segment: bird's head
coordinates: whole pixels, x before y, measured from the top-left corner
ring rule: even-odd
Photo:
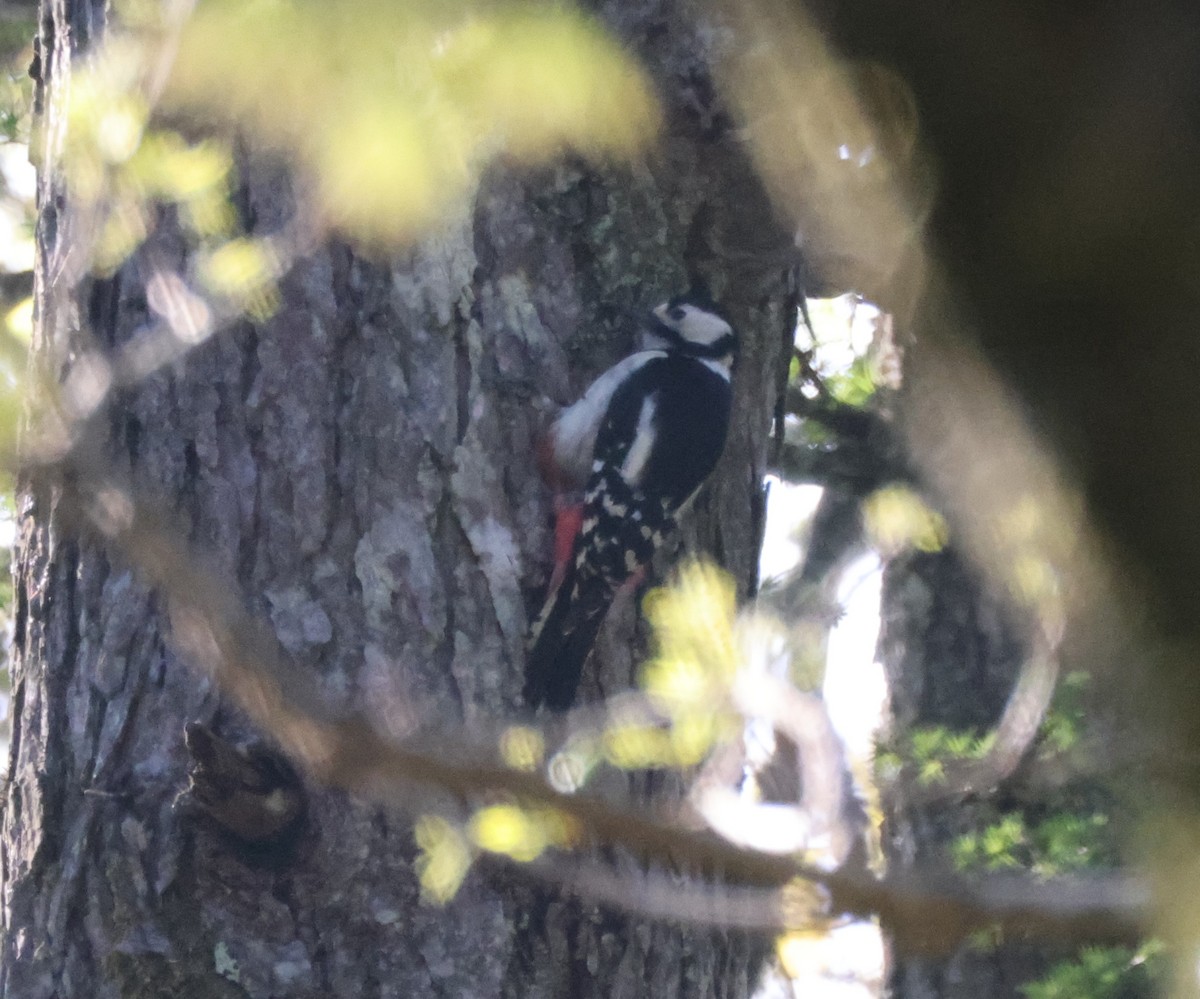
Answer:
[[[731,366],[737,354],[737,337],[731,325],[718,311],[713,303],[693,293],[676,297],[652,310],[649,323],[645,333],[645,347],[663,349]]]

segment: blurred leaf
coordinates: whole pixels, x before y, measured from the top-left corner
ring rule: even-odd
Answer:
[[[500,740],[501,755],[506,765],[519,770],[534,770],[539,766],[545,755],[545,739],[538,730],[527,726],[517,726],[513,725],[504,731]]]
[[[1009,815],[998,823],[984,829],[979,841],[984,864],[990,869],[1019,866],[1019,862],[1013,851],[1025,844],[1027,835],[1023,822],[1018,815]]]
[[[942,779],[945,773],[943,761],[933,759],[928,759],[919,764],[917,777],[920,784],[925,785],[930,785]]]
[[[691,767],[701,763],[715,744],[725,738],[728,733],[719,716],[714,713],[689,713],[675,719],[670,731],[670,742],[674,764],[678,767]]]
[[[93,200],[100,195],[105,165],[119,165],[129,160],[139,147],[149,112],[146,102],[134,89],[139,79],[118,61],[124,56],[139,62],[140,50],[125,44],[110,42],[97,57],[73,78],[69,98],[65,162],[68,181],[80,196]]]
[[[533,861],[547,848],[548,840],[540,824],[522,809],[512,805],[498,805],[482,809],[473,816],[469,826],[469,834],[475,845],[489,852],[504,854],[522,862]]]
[[[185,31],[164,102],[203,118],[238,125],[249,140],[293,156],[307,176],[326,221],[367,243],[385,246],[407,241],[442,217],[455,202],[467,198],[480,170],[497,154],[525,163],[540,163],[568,149],[590,156],[628,157],[647,142],[657,127],[658,113],[647,76],[594,22],[563,6],[376,0],[322,4],[283,0],[212,0],[201,5]]]
[[[423,896],[439,904],[447,903],[455,895],[471,863],[471,853],[468,844],[459,829],[443,818],[436,816],[422,816],[415,822],[414,833],[419,852],[415,866]]]
[[[198,259],[197,271],[202,284],[211,292],[235,303],[254,319],[263,320],[274,314],[279,304],[279,293],[275,283],[280,271],[278,260],[269,240],[242,238],[229,241]]]
[[[27,344],[31,340],[33,325],[33,297],[27,297],[9,310],[4,318],[4,325],[8,333]]]
[[[468,834],[472,842],[482,850],[508,856],[520,862],[529,862],[537,858],[549,847],[569,845],[578,833],[574,822],[550,808],[527,809],[511,804],[502,804],[482,808],[473,815],[468,828]]]
[[[902,486],[889,486],[874,493],[864,501],[863,508],[866,530],[872,542],[881,553],[892,555],[911,548],[927,552],[937,552],[945,546],[949,538],[948,526],[942,516],[927,506],[916,492]]]
[[[1117,863],[1114,834],[1109,827],[1107,816],[1095,812],[1086,814],[1064,811],[1055,813],[1037,824],[1029,824],[1021,813],[1010,813],[981,830],[962,834],[950,843],[950,852],[956,867],[961,870],[984,869],[993,870],[1021,866],[1031,870],[1040,877],[1053,877],[1099,867],[1111,867]]]
[[[902,772],[903,762],[898,754],[889,750],[877,749],[874,756],[875,771],[878,777],[879,782],[885,785],[898,778]]]
[[[1028,844],[1028,836],[1022,817],[1016,814],[1011,814],[977,832],[970,832],[959,837],[950,844],[950,852],[956,867],[961,870],[979,869],[998,870],[1020,867],[1024,856],[1017,853]]]
[[[94,271],[101,275],[112,275],[145,238],[150,228],[147,207],[139,198],[122,198],[111,206],[107,215],[100,224],[92,249],[92,262]]]
[[[1045,877],[1076,871],[1116,862],[1107,816],[1097,813],[1085,815],[1064,812],[1052,816],[1036,826],[1032,833],[1036,852],[1034,870]]]
[[[613,765],[623,769],[640,769],[672,765],[674,758],[668,731],[644,725],[612,725],[605,731],[603,743],[606,757]]]
[[[214,190],[227,191],[233,167],[230,152],[224,145],[211,140],[188,144],[177,132],[155,131],[150,133],[137,149],[131,165],[131,175],[147,193],[174,201],[185,201],[207,195]]]
[[[156,203],[178,206],[177,217],[196,242],[211,254],[213,240],[227,238],[236,229],[236,215],[229,198],[233,187],[232,155],[225,144],[214,139],[191,142],[172,130],[148,127],[150,107],[142,92],[153,46],[130,35],[115,35],[85,63],[72,82],[63,172],[75,197],[94,214],[90,264],[100,274],[112,274],[148,236],[157,220]],[[272,284],[263,282],[251,289],[243,282],[231,298],[257,318],[272,313]]]
[[[654,631],[656,653],[643,672],[643,688],[668,711],[711,704],[713,689],[726,687],[736,671],[740,659],[735,641],[736,591],[732,577],[711,565],[699,562],[683,566],[674,585],[652,591],[644,600],[644,611]]]

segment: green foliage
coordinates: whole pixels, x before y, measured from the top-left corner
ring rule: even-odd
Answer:
[[[32,54],[32,41],[36,28],[35,19],[30,18],[0,19],[0,140],[10,142],[27,142],[29,137],[32,82],[27,70]]]
[[[951,853],[955,866],[961,869],[985,868],[989,871],[1023,866],[1017,852],[1028,843],[1028,833],[1020,816],[1014,814],[1006,816],[999,822],[959,837],[951,845]]]
[[[1036,827],[1033,838],[1035,854],[1034,871],[1047,876],[1112,864],[1114,860],[1108,817],[1098,813],[1083,815],[1064,812],[1050,817]]]
[[[1115,999],[1119,997],[1147,996],[1155,993],[1154,985],[1163,977],[1162,946],[1152,941],[1135,951],[1124,947],[1093,947],[1082,950],[1077,959],[1058,963],[1040,980],[1022,985],[1021,990],[1028,999]]]
[[[1078,745],[1085,726],[1084,693],[1090,681],[1089,675],[1082,671],[1073,671],[1060,678],[1050,707],[1041,726],[1042,751],[1065,752]]]
[[[914,773],[919,783],[929,785],[943,778],[946,764],[954,761],[979,759],[989,751],[994,737],[990,734],[981,737],[971,731],[955,731],[942,726],[920,726],[912,729],[890,745],[880,743],[876,748],[874,758],[876,774],[881,783],[886,784],[896,779],[906,771]]]
[[[129,0],[119,5],[124,28],[114,31],[73,78],[64,161],[66,178],[92,233],[85,250],[95,273],[112,273],[139,247],[168,209],[194,248],[192,273],[180,276],[210,297],[207,306],[193,295],[189,308],[197,330],[210,329],[210,304],[263,320],[278,306],[275,285],[301,242],[331,227],[367,246],[392,247],[426,233],[469,197],[481,169],[498,155],[523,163],[542,162],[569,148],[590,156],[627,156],[644,144],[657,128],[657,108],[646,77],[594,23],[564,7],[526,4],[373,0],[338,6],[269,0],[204,3],[181,27],[166,22],[156,5]],[[295,227],[257,239],[242,238],[230,195],[237,187],[230,126],[254,148],[282,154],[297,177]],[[171,76],[163,89],[162,37],[180,30]],[[164,125],[157,116],[161,106],[175,126],[186,111],[185,132]]]
[[[1009,813],[984,828],[961,835],[950,844],[950,853],[956,867],[961,870],[993,870],[1023,868],[1045,877],[1057,876],[1091,868],[1111,866],[1116,860],[1107,816],[1099,813],[1083,814],[1063,811],[1052,814],[1041,822],[1032,824],[1020,813]]]
[[[846,371],[829,375],[824,379],[824,383],[832,398],[842,404],[859,407],[866,405],[878,388],[873,360],[866,356],[859,356],[854,359]]]
[[[894,485],[882,488],[871,494],[863,503],[863,514],[865,531],[876,549],[885,555],[892,555],[907,550],[935,552],[944,548],[949,539],[949,528],[941,514],[930,508],[914,490],[902,486]]]
[[[992,744],[991,734],[981,737],[970,731],[954,731],[942,726],[922,726],[911,729],[896,746],[880,746],[875,753],[876,767],[883,780],[889,771],[896,775],[907,766],[913,768],[922,782],[930,783],[942,777],[945,764],[952,761],[978,759],[986,755]]]
[[[462,830],[455,824],[440,816],[421,816],[414,825],[414,837],[419,851],[415,866],[423,897],[438,904],[443,904],[453,898],[461,885],[473,859],[469,844]]]
[[[900,754],[889,748],[880,745],[875,748],[873,760],[875,776],[879,783],[885,786],[898,779],[903,770],[904,762]]]

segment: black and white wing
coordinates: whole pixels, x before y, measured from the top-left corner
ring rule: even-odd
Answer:
[[[728,370],[711,362],[669,352],[651,351],[616,380],[595,434],[592,466],[587,481],[582,524],[564,577],[549,597],[532,630],[525,695],[527,705],[564,709],[572,703],[585,660],[616,592],[624,583],[642,572],[675,528],[675,516],[709,475],[722,453],[728,428],[731,394]]]

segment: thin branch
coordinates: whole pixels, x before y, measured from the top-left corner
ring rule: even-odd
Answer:
[[[823,700],[815,694],[801,691],[775,676],[760,673],[741,678],[734,685],[734,699],[738,708],[747,718],[762,718],[798,752],[799,772],[798,802],[791,810],[797,818],[796,827],[808,826],[808,842],[796,843],[791,852],[812,851],[816,843],[823,843],[825,854],[840,863],[851,851],[854,835],[845,819],[845,761],[839,740]],[[764,806],[743,802],[746,816],[753,823],[753,814]],[[709,808],[707,812],[712,827],[718,829],[719,811]],[[773,805],[766,807],[776,810],[787,806]]]
[[[904,805],[926,805],[992,791],[1015,772],[1036,738],[1055,691],[1059,670],[1058,647],[1062,628],[1043,625],[1036,629],[1035,647],[1026,660],[1000,720],[991,736],[991,743],[985,755],[979,759],[953,760],[944,765],[944,776],[933,782],[923,785],[909,778],[900,791]]]
[[[514,864],[518,871],[537,878],[591,903],[635,914],[643,918],[679,922],[729,930],[772,932],[815,924],[819,919],[785,918],[784,891],[779,889],[751,888],[711,882],[684,882],[662,870],[614,869],[597,861],[558,856],[541,858],[529,864]]]
[[[333,715],[309,675],[285,664],[269,628],[245,612],[236,595],[238,589],[203,568],[179,540],[185,534],[138,500],[102,464],[103,448],[76,447],[65,477],[56,483],[60,511],[100,534],[170,599],[174,638],[208,669],[226,694],[320,780],[394,806],[403,806],[416,782],[468,799],[505,792],[526,803],[549,806],[576,820],[592,841],[625,848],[645,862],[673,865],[718,876],[744,888],[782,888],[802,878],[828,891],[831,912],[880,917],[900,947],[948,951],[976,930],[988,926],[1064,940],[1136,940],[1145,932],[1148,891],[1139,880],[1121,877],[1041,882],[990,879],[973,884],[956,878],[909,873],[878,879],[864,872],[819,870],[779,857],[739,848],[708,833],[688,830],[650,813],[624,809],[590,795],[569,795],[557,790],[539,774],[510,769],[494,762],[495,752],[461,732],[396,741],[383,737],[360,714]],[[672,916],[688,921],[686,910]]]

